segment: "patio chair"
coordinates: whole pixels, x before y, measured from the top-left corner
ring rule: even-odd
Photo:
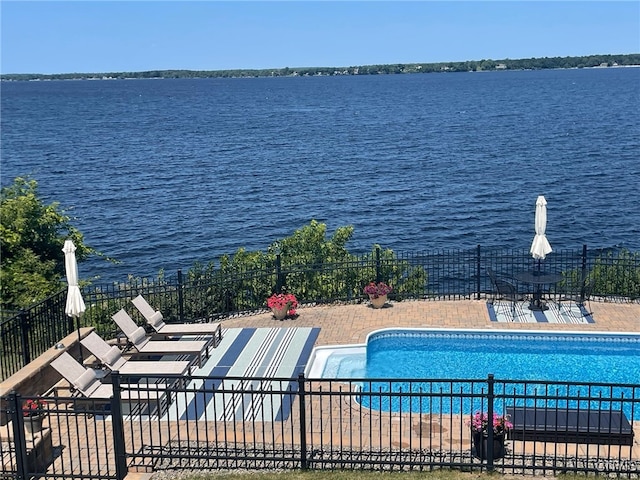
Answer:
[[[76,392],[89,399],[110,399],[113,395],[113,386],[101,382],[95,370],[85,367],[76,360],[67,352],[62,352],[62,354],[51,362],[51,366],[71,385],[72,391]],[[123,389],[122,394],[123,399],[141,402],[146,402],[160,400],[167,395],[165,392],[167,388],[166,384],[153,383],[148,385],[155,390],[136,390],[142,387],[146,384],[122,384]]]
[[[139,327],[124,309],[122,309],[112,316],[112,318],[126,336],[130,345],[136,352],[146,355],[167,355],[171,354],[180,355],[196,355],[198,362],[198,366],[202,367],[204,359],[209,358],[209,350],[213,340],[212,336],[204,340],[173,340],[157,341],[150,338],[143,327]]]
[[[131,301],[146,320],[148,325],[158,334],[167,336],[196,335],[212,335],[214,338],[214,347],[217,346],[222,339],[221,323],[192,323],[168,324],[163,321],[163,316],[161,312],[155,311],[143,296],[139,295]]]
[[[513,321],[516,317],[516,305],[517,303],[525,300],[524,296],[518,292],[515,285],[503,279],[499,279],[491,268],[487,268],[486,271],[491,281],[493,289],[492,295],[493,293],[492,303],[496,300],[504,300],[510,302],[511,306],[511,315]]]
[[[572,303],[576,303],[579,307],[583,307],[586,303],[588,306],[587,311],[589,315],[591,315],[590,306],[590,299],[596,281],[592,278],[588,278],[584,283],[568,283],[567,286],[558,299],[558,305],[559,311],[562,311],[562,307],[563,303],[569,303],[569,308]]]
[[[111,371],[117,371],[123,374],[137,374],[141,375],[156,374],[161,377],[163,374],[176,375],[183,375],[190,372],[191,361],[142,361],[128,360],[123,357],[119,347],[110,345],[101,337],[96,332],[91,332],[89,335],[81,340],[81,344],[107,368]]]

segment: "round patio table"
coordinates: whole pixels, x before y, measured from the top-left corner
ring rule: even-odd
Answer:
[[[534,293],[529,305],[529,309],[535,311],[543,311],[549,308],[543,300],[542,293],[542,289],[543,285],[551,285],[559,282],[563,278],[561,274],[552,273],[536,270],[519,272],[514,275],[515,279],[521,282],[530,284],[534,286]]]

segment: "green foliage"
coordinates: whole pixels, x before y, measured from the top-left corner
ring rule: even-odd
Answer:
[[[308,224],[298,229],[290,236],[275,242],[267,248],[267,252],[249,252],[242,248],[231,256],[225,255],[221,257],[218,266],[213,261],[206,265],[196,264],[189,270],[184,289],[185,317],[196,318],[210,317],[213,312],[221,313],[253,310],[265,307],[266,298],[277,290],[293,293],[301,303],[320,303],[338,300],[354,301],[364,298],[362,290],[367,283],[377,278],[377,272],[394,286],[393,298],[398,299],[423,295],[426,282],[426,273],[421,266],[412,266],[407,262],[398,260],[392,250],[381,250],[379,263],[375,254],[380,246],[375,246],[370,255],[356,256],[349,253],[346,246],[353,234],[353,226],[341,226],[327,239],[327,225],[313,220]]]
[[[593,296],[605,296],[624,297],[634,300],[640,299],[640,252],[632,253],[625,248],[618,251],[609,251],[596,257],[590,270],[584,273],[584,278],[592,278],[594,281]],[[564,279],[558,286],[563,290],[572,290],[579,289],[582,285],[581,281],[583,274],[579,268],[563,273]]]
[[[353,277],[348,264],[354,257],[346,250],[346,244],[351,238],[353,234],[353,226],[347,226],[339,227],[331,238],[326,239],[326,225],[313,220],[308,224],[295,231],[292,236],[275,243],[268,248],[271,253],[279,252],[282,259],[282,281],[284,290],[295,294],[300,302],[317,302],[332,298],[353,298]],[[336,263],[343,268],[335,268]]]
[[[0,74],[0,79],[15,81],[40,80],[99,79],[129,79],[134,78],[145,79],[194,78],[243,78],[266,77],[307,76],[366,75],[459,72],[503,70],[527,70],[569,68],[585,68],[605,66],[619,66],[640,65],[640,54],[623,54],[617,55],[606,54],[576,57],[549,57],[518,59],[487,59],[457,62],[393,64],[329,67],[293,67],[260,69],[243,69],[210,71],[198,70],[158,70],[135,72],[71,73],[51,74]]]
[[[144,326],[145,322],[142,316],[136,316],[137,310],[131,308],[130,300],[141,294],[154,306],[161,305],[162,314],[166,316],[165,309],[169,315],[175,314],[178,304],[177,287],[166,280],[162,269],[155,278],[142,278],[129,275],[126,281],[111,285],[104,289],[99,287],[84,287],[83,293],[87,309],[81,318],[83,326],[93,326],[98,334],[105,338],[111,338],[118,332],[118,328],[111,316],[124,307],[133,318],[138,320],[139,325]]]
[[[197,263],[189,271],[187,275],[187,286],[185,290],[185,303],[192,318],[204,318],[215,312],[243,311],[253,309],[262,305],[266,297],[270,294],[274,279],[274,258],[260,251],[248,252],[243,248],[239,248],[234,256],[223,255],[220,259],[217,269],[214,262],[204,265]]]
[[[380,279],[392,286],[394,290],[390,296],[396,300],[401,300],[407,298],[421,298],[426,291],[427,279],[427,273],[423,266],[419,265],[412,265],[407,260],[399,259],[391,249],[380,250]],[[374,259],[376,250],[381,247],[375,245],[371,254]]]
[[[632,253],[625,249],[623,249],[618,252],[609,252],[597,258],[590,274],[596,281],[594,288],[594,295],[614,295],[627,297],[633,300],[640,298],[640,252]]]
[[[253,310],[266,307],[266,299],[277,289],[287,290],[305,299],[322,297],[335,284],[322,271],[328,264],[350,257],[345,246],[353,231],[353,227],[340,227],[330,239],[326,240],[326,225],[311,220],[311,223],[295,231],[292,236],[275,242],[267,248],[267,252],[257,251],[248,251],[243,248],[238,249],[234,255],[222,255],[217,264],[212,261],[205,265],[197,263],[188,271],[184,289],[185,317],[202,318],[211,317],[213,312],[221,313]],[[277,264],[279,254],[283,264],[279,271]]]
[[[2,188],[1,193],[0,220],[0,254],[1,260],[0,277],[2,298],[1,303],[3,309],[14,310],[26,307],[61,289],[64,285],[60,282],[64,274],[64,254],[62,250],[65,239],[72,239],[77,248],[76,255],[78,263],[82,261],[92,252],[91,248],[84,245],[82,234],[71,225],[69,216],[54,202],[46,206],[38,196],[37,181],[18,177],[11,186]]]
[[[353,226],[340,227],[328,238],[326,224],[313,220],[289,236],[273,243],[264,251],[249,251],[241,247],[232,255],[223,255],[217,262],[195,263],[180,283],[166,281],[162,275],[152,281],[130,278],[128,282],[115,286],[120,298],[114,301],[111,296],[97,292],[93,305],[86,314],[96,328],[109,327],[110,315],[126,304],[126,300],[141,292],[152,305],[160,310],[167,321],[179,321],[217,318],[232,312],[244,312],[266,308],[266,299],[277,290],[293,293],[301,303],[320,303],[338,300],[357,301],[366,297],[361,290],[365,285],[376,278],[378,272],[395,287],[392,298],[399,299],[423,295],[427,276],[422,267],[412,267],[409,263],[398,260],[392,250],[381,250],[381,261],[377,263],[376,250],[380,248],[376,245],[370,255],[356,256],[349,253],[346,246],[353,234]],[[179,305],[183,305],[183,311],[178,311]],[[106,302],[108,307],[99,307]]]

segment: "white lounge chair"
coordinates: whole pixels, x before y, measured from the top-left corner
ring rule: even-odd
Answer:
[[[113,385],[102,383],[93,369],[88,369],[82,365],[66,352],[64,352],[51,362],[51,366],[66,380],[70,383],[72,390],[89,399],[110,399],[113,395]],[[160,400],[166,396],[167,384],[149,384],[148,387],[152,387],[154,390],[147,390],[147,385],[143,384],[123,384],[122,399],[140,402],[139,403]]]
[[[182,355],[196,355],[198,362],[198,366],[202,368],[203,360],[209,357],[209,349],[213,341],[213,337],[209,337],[205,340],[184,340],[152,341],[143,327],[138,327],[135,322],[123,308],[111,317],[123,332],[131,345],[138,353],[148,355],[167,355],[171,354]]]
[[[143,375],[156,374],[161,377],[162,374],[177,375],[183,375],[189,372],[191,364],[189,361],[142,361],[128,360],[123,357],[119,347],[110,345],[101,337],[96,332],[91,332],[89,335],[81,340],[81,344],[105,366],[110,370],[125,374]]]
[[[154,310],[143,296],[139,295],[131,301],[136,308],[142,315],[150,326],[159,334],[168,336],[183,335],[213,335],[214,339],[214,346],[217,346],[222,339],[221,323],[190,323],[168,324],[163,321],[163,316],[161,312]]]

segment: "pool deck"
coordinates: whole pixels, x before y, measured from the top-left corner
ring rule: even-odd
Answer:
[[[223,322],[224,327],[321,327],[315,346],[328,345],[360,344],[365,342],[368,334],[378,329],[399,327],[428,328],[450,328],[500,330],[509,329],[521,330],[599,332],[631,332],[640,333],[640,303],[609,303],[592,301],[590,307],[594,323],[586,324],[516,323],[491,322],[486,305],[486,300],[427,301],[390,302],[382,309],[374,309],[365,304],[317,306],[297,309],[298,317],[281,321],[275,320],[270,312],[256,315],[228,319]]]
[[[375,309],[366,304],[317,306],[298,309],[298,318],[276,321],[271,312],[225,320],[222,327],[312,327],[321,327],[315,346],[359,344],[365,343],[368,334],[378,329],[403,327],[424,328],[507,330],[527,330],[569,332],[613,332],[640,333],[640,303],[615,303],[592,301],[590,307],[594,323],[575,324],[561,323],[506,323],[491,321],[485,300],[454,300],[390,302],[385,308]],[[416,426],[414,418],[405,423],[406,432],[375,431],[369,438],[402,438],[402,447],[422,445],[423,439],[443,448],[469,449],[471,445],[469,435],[459,438],[448,435],[438,422],[443,420],[426,415]],[[622,458],[640,458],[640,436],[637,435],[632,447],[595,446],[572,444],[563,444],[565,455],[591,456],[597,449]],[[527,454],[544,452],[553,456],[558,448],[556,443],[541,444],[536,442],[527,443],[514,441],[510,447],[514,452]],[[334,418],[348,418],[358,406],[332,406],[330,415]],[[466,431],[459,416],[454,416],[447,419],[451,431]],[[349,446],[353,439],[350,431],[343,432],[339,429],[331,433]],[[309,442],[322,445],[322,439],[313,437]],[[419,425],[426,425],[425,430],[420,433]],[[358,430],[362,425],[354,425],[354,431]],[[633,427],[637,431],[637,422],[633,422]],[[323,428],[319,423],[317,430]],[[331,424],[326,420],[324,425]]]
[[[458,328],[463,329],[564,331],[593,332],[640,332],[640,303],[609,303],[592,301],[590,306],[595,323],[581,324],[519,323],[498,323],[490,320],[485,300],[478,300],[390,302],[384,309],[374,309],[365,304],[317,306],[299,308],[296,319],[275,320],[270,312],[227,318],[222,323],[223,329],[255,327],[320,327],[315,346],[332,345],[363,344],[368,334],[378,329],[400,327]],[[446,429],[439,424],[444,418],[432,418],[428,415],[417,419],[412,417],[402,424],[402,431],[391,414],[381,413],[389,417],[380,430],[365,436],[370,439],[384,439],[386,449],[389,445],[411,448],[426,442],[430,445],[438,445],[442,448],[470,449],[470,438],[460,416],[449,418]],[[322,419],[314,417],[314,432],[323,432],[323,425],[334,425],[329,434],[335,439],[341,439],[345,445],[356,447],[351,430],[343,431],[343,419],[348,418],[358,406],[338,402],[329,409],[316,407],[316,411],[323,411]],[[101,452],[111,449],[111,445],[103,445],[105,438],[92,438],[91,445],[84,445],[80,452],[70,447],[48,469],[53,472],[65,471],[65,465],[74,465],[91,452]],[[242,441],[252,441],[251,430],[256,425],[231,422],[225,426],[234,430],[212,431],[211,440],[221,435],[219,441],[224,442],[241,432]],[[640,459],[640,435],[633,445],[617,452],[614,457]],[[291,435],[293,430],[287,427],[276,438],[278,444],[292,444],[297,440]],[[565,453],[589,455],[588,445],[570,445]],[[79,433],[72,429],[67,432],[65,427],[60,438],[67,438],[71,445],[77,445]],[[512,441],[513,452],[534,452],[537,444],[522,445]],[[139,432],[140,441],[153,445],[150,432]],[[310,444],[323,445],[323,437],[315,433],[309,439]],[[127,434],[127,448],[132,450],[131,441],[135,436]],[[446,432],[466,432],[462,438]],[[297,402],[289,421],[296,418]],[[554,444],[548,444],[549,454],[553,454]],[[357,423],[352,430],[357,431],[363,426]],[[130,471],[133,476],[138,468],[133,466]],[[206,428],[212,428],[213,422],[208,422]],[[338,419],[333,423],[329,422],[329,418]],[[402,442],[398,446],[392,438]],[[126,427],[133,428],[133,422]]]

